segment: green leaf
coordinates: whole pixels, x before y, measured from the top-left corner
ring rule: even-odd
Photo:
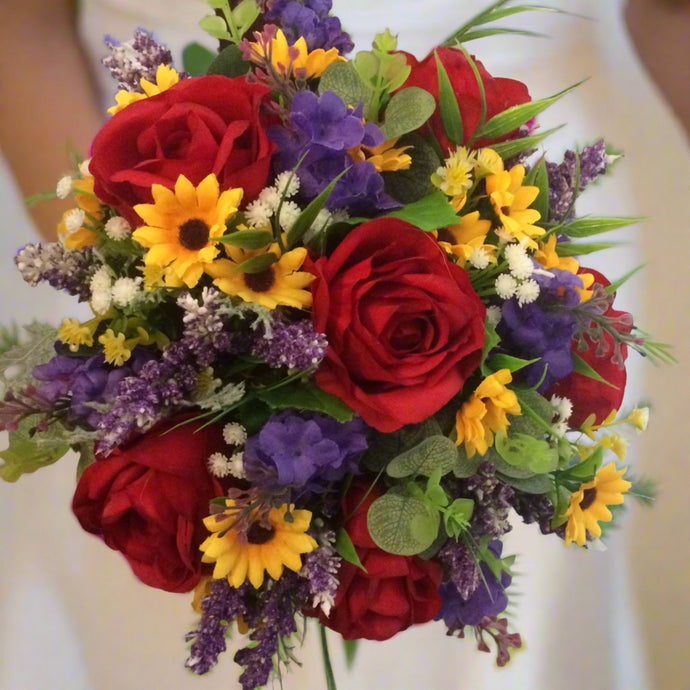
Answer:
[[[199,23],[199,27],[204,31],[213,37],[220,40],[232,40],[232,35],[228,32],[226,22],[220,16],[214,15],[205,15]]]
[[[406,205],[400,209],[390,212],[387,216],[398,218],[408,222],[420,229],[428,232],[458,223],[458,215],[450,203],[447,196],[442,191],[436,191],[417,201]]]
[[[550,211],[549,194],[549,187],[548,174],[545,160],[543,156],[525,178],[524,184],[535,186],[539,189],[539,194],[530,207],[539,212],[542,220],[547,220]]]
[[[462,43],[465,44],[473,40],[498,35],[504,35],[508,34],[513,35],[520,35],[529,37],[542,38],[547,37],[547,35],[542,33],[521,29],[517,29],[505,27],[495,27],[497,28],[475,30],[467,33],[462,36]]]
[[[387,466],[386,471],[389,476],[396,478],[408,477],[419,474],[425,476],[430,477],[434,471],[439,470],[443,476],[450,472],[457,464],[457,448],[454,442],[445,436],[437,435],[428,437],[419,444],[395,457]]]
[[[256,390],[257,397],[273,409],[285,409],[294,408],[324,413],[342,423],[349,421],[354,418],[354,412],[345,403],[335,396],[322,390],[311,381],[305,382],[299,381],[269,390]]]
[[[376,472],[380,471],[393,459],[408,449],[417,445],[427,437],[440,434],[441,430],[439,425],[435,418],[431,417],[419,424],[407,425],[392,433],[373,432],[369,442],[369,446],[362,459],[363,464],[368,468]]]
[[[77,480],[80,478],[86,468],[95,462],[94,443],[81,443],[76,446],[76,449],[79,455],[79,459],[77,467]]]
[[[0,478],[9,482],[15,482],[24,474],[33,472],[41,468],[52,464],[63,457],[70,449],[70,444],[65,440],[63,427],[56,423],[51,424],[46,431],[32,433],[35,427],[41,420],[41,415],[31,415],[20,422],[19,427],[16,431],[9,431],[9,447],[0,452],[0,457],[4,461],[0,468]]]
[[[457,539],[462,532],[467,529],[474,509],[474,500],[469,498],[456,499],[443,513],[444,527],[449,536]]]
[[[555,411],[553,407],[549,401],[535,390],[531,389],[520,389],[515,391],[517,395],[521,410],[523,416],[528,416],[541,426],[543,432],[550,432],[552,429],[552,423]],[[514,419],[519,419],[519,416]]]
[[[218,55],[212,51],[198,43],[194,42],[185,46],[182,54],[183,66],[184,70],[192,76],[201,76],[207,74],[210,66]]]
[[[564,471],[558,473],[559,480],[574,481],[580,484],[588,482],[592,480],[601,466],[603,459],[604,451],[603,447],[599,447],[584,461],[580,462]]]
[[[356,657],[359,641],[358,639],[351,640],[347,640],[343,639],[343,645],[345,656],[347,670],[351,670],[353,668]]]
[[[232,11],[232,16],[238,30],[239,35],[243,36],[259,16],[262,12],[254,0],[242,0]]]
[[[495,435],[495,447],[497,452],[507,463],[516,467],[526,468],[537,474],[542,474],[553,471],[557,468],[559,458],[557,449],[551,446],[548,442],[523,434],[514,434],[509,437],[502,432]]]
[[[615,385],[609,382],[605,379],[579,355],[573,350],[572,355],[574,368],[574,372],[605,384],[610,387],[617,389]]]
[[[270,231],[256,230],[239,230],[230,234],[217,238],[217,241],[234,246],[246,249],[259,249],[264,247],[273,241],[273,235]]]
[[[0,355],[5,353],[20,345],[21,343],[19,328],[14,323],[9,327],[0,326]]]
[[[365,105],[368,101],[369,91],[352,62],[334,62],[326,68],[319,80],[318,91],[320,95],[327,91],[331,91],[340,97],[346,105],[354,107],[361,103]]]
[[[539,133],[502,142],[492,143],[491,148],[497,152],[504,160],[511,158],[525,151],[535,148],[545,139],[553,133],[561,129],[565,125],[560,125],[549,130]]]
[[[512,373],[517,371],[535,362],[539,361],[539,358],[528,360],[504,354],[493,355],[487,362],[487,365],[491,371],[496,372],[502,369],[507,369]]]
[[[242,262],[234,267],[234,271],[244,273],[259,273],[265,270],[270,266],[278,261],[278,257],[273,252],[268,252],[268,253],[255,256]]]
[[[518,478],[507,476],[502,476],[502,474],[497,472],[497,476],[507,484],[520,491],[528,494],[535,495],[545,494],[553,489],[553,481],[549,474],[544,474],[535,475],[525,478]]]
[[[511,479],[527,479],[535,476],[535,472],[528,468],[512,465],[504,460],[494,448],[486,458],[488,460],[495,466],[497,472]],[[511,425],[511,433],[515,434],[516,433]]]
[[[437,53],[435,53],[438,77],[439,97],[439,106],[442,124],[446,136],[450,142],[456,145],[461,145],[463,141],[463,124],[458,102],[453,90],[448,74]]]
[[[471,458],[468,457],[464,445],[457,446],[458,459],[452,473],[458,478],[468,478],[476,474],[481,463],[485,458],[477,453]]]
[[[381,129],[386,139],[396,138],[420,128],[431,116],[436,108],[435,98],[427,91],[418,87],[408,87],[395,93],[386,108],[384,119]]]
[[[345,560],[359,568],[365,572],[367,572],[361,562],[354,545],[348,533],[344,527],[340,527],[337,532],[334,546],[337,553]]]
[[[397,555],[410,556],[422,552],[432,544],[437,536],[440,524],[440,514],[423,500],[400,491],[391,490],[375,500],[368,509],[367,520],[368,531],[375,543],[383,550]]]
[[[620,287],[645,266],[645,264],[642,264],[629,271],[620,278],[611,283],[605,289],[606,293],[611,295],[615,293]]]
[[[408,169],[397,171],[385,171],[381,173],[385,183],[386,191],[403,204],[408,204],[419,200],[433,192],[435,188],[431,180],[431,176],[442,163],[433,146],[417,134],[411,133],[401,137],[398,141],[397,146],[413,146],[405,152],[411,157],[411,164]]]
[[[484,376],[490,375],[494,371],[487,365],[487,359],[489,354],[500,342],[500,338],[497,333],[495,326],[490,323],[487,318],[484,325],[485,336],[482,354],[482,358],[481,371]]]
[[[478,129],[477,137],[498,138],[511,132],[530,120],[564,96],[582,84],[583,80],[559,92],[553,96],[511,107],[495,116]]]
[[[558,227],[558,233],[567,235],[573,238],[583,238],[612,231],[638,223],[644,220],[644,217],[583,217]]]
[[[242,52],[236,44],[231,44],[222,50],[216,57],[209,66],[207,70],[207,74],[212,75],[216,74],[234,78],[245,75],[249,71],[251,64],[242,58]]]
[[[558,253],[560,257],[581,256],[616,247],[625,244],[620,242],[600,243],[589,243],[567,242],[562,242],[558,244]]]
[[[37,365],[46,363],[55,355],[54,344],[57,338],[57,332],[54,327],[44,323],[34,322],[23,327],[28,337],[19,339],[25,341],[0,354],[0,392],[3,387],[7,390],[20,390],[35,383],[32,372]]]

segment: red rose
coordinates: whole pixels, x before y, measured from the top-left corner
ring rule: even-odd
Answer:
[[[612,410],[619,410],[624,396],[627,376],[624,362],[627,357],[627,345],[622,345],[620,351],[622,362],[614,362],[614,339],[606,332],[604,336],[606,346],[603,352],[598,352],[599,346],[588,335],[584,338],[588,346],[586,350],[579,350],[577,342],[573,340],[573,352],[579,356],[597,372],[609,385],[578,373],[574,372],[560,380],[546,391],[546,398],[554,395],[568,398],[574,407],[568,424],[574,428],[579,427],[591,413],[595,415],[595,424],[601,424]],[[609,307],[604,315],[609,318],[620,320],[617,328],[629,333],[632,326],[632,315]],[[593,269],[581,268],[579,273],[589,273],[595,275],[595,283],[607,287],[610,283],[605,277]]]
[[[432,236],[404,221],[392,218],[370,220],[351,231],[329,258],[320,259],[305,269],[318,276],[312,284],[313,302],[313,320],[317,331],[327,334],[329,345],[326,357],[316,373],[316,383],[324,390],[342,399],[370,425],[383,432],[391,432],[406,424],[421,422],[437,411],[460,391],[466,379],[479,366],[484,338],[485,307],[470,285],[467,271],[450,261]]]
[[[463,128],[463,145],[468,143],[480,122],[482,110],[482,101],[476,77],[465,55],[458,49],[439,47],[436,51],[447,73],[460,110]],[[512,79],[492,77],[480,61],[475,59],[475,63],[481,76],[485,92],[487,112],[485,116],[487,120],[510,107],[531,101],[527,87],[521,82]],[[408,63],[412,70],[404,86],[418,86],[428,91],[439,101],[438,75],[435,55],[432,53],[420,62],[412,55],[405,53]],[[438,107],[428,122],[444,151],[455,147],[445,136]],[[477,139],[473,144],[473,149],[491,144],[491,139]]]
[[[441,599],[438,591],[442,577],[442,569],[438,563],[416,557],[393,555],[378,548],[369,534],[367,526],[367,513],[371,504],[382,492],[376,489],[361,503],[368,486],[360,482],[353,486],[343,500],[343,511],[346,516],[355,511],[344,526],[366,571],[344,560],[339,571],[340,582],[329,618],[322,613],[318,616],[324,624],[341,634],[344,639],[358,639],[385,640],[414,624],[424,623],[433,619],[441,608]]]
[[[109,547],[122,552],[137,577],[147,585],[173,592],[184,592],[192,590],[200,579],[201,557],[199,545],[207,535],[201,520],[208,515],[210,498],[223,495],[222,487],[207,473],[206,464],[207,456],[223,448],[222,431],[218,424],[200,428],[192,422],[173,429],[182,419],[178,417],[156,427],[128,446],[117,449],[107,457],[99,459],[85,470],[78,483],[73,502],[73,510],[82,527],[89,532],[100,535]]]
[[[142,221],[132,208],[137,203],[152,203],[151,185],[157,183],[172,189],[179,175],[184,174],[195,186],[210,173],[217,175],[221,190],[240,187],[244,189],[244,203],[253,200],[265,185],[269,173],[270,155],[274,147],[267,139],[260,107],[269,90],[259,84],[248,84],[243,77],[233,79],[218,75],[184,79],[160,94],[131,104],[113,116],[97,135],[92,144],[92,156],[89,168],[95,179],[95,193],[101,201],[113,206],[135,226],[141,225]]]

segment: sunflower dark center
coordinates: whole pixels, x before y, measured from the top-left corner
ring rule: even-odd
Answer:
[[[268,292],[275,283],[275,277],[271,267],[267,267],[266,269],[255,273],[244,273],[244,282],[248,288],[257,293]]]
[[[596,498],[597,494],[597,488],[588,488],[583,491],[583,497],[580,503],[580,509],[584,511],[585,510],[590,507]]]
[[[501,213],[506,216],[509,216],[510,214],[511,209],[509,206],[505,206],[501,208]]]
[[[203,220],[196,218],[185,221],[179,228],[179,241],[182,246],[189,250],[194,251],[200,250],[206,246],[209,240],[209,226]]]
[[[264,526],[261,522],[257,521],[252,523],[247,532],[247,539],[250,544],[262,544],[266,543],[272,539],[275,533],[275,530],[272,526],[268,527]]]

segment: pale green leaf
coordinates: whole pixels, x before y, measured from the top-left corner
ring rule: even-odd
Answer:
[[[232,36],[228,31],[226,22],[220,17],[216,15],[205,15],[199,23],[199,27],[214,38],[225,40],[232,40]]]
[[[612,248],[626,244],[618,242],[601,243],[560,242],[558,246],[558,254],[563,257],[576,256],[582,256]]]
[[[409,87],[396,92],[391,99],[386,109],[383,123],[381,128],[386,139],[397,138],[421,127],[429,118],[437,107],[434,97],[427,91],[418,87]]]
[[[559,458],[557,448],[552,447],[548,442],[523,434],[513,434],[509,437],[502,432],[495,435],[495,447],[497,452],[507,463],[516,467],[526,468],[537,474],[542,474],[553,471],[557,468]]]
[[[36,383],[32,375],[33,370],[37,365],[45,363],[55,356],[54,344],[57,338],[57,332],[54,327],[44,323],[34,322],[23,327],[28,337],[21,337],[21,343],[0,355],[0,391],[3,387],[7,390],[19,390]]]
[[[404,220],[424,231],[431,231],[458,223],[458,217],[455,210],[444,193],[440,191],[435,191],[418,201],[406,205],[401,208],[391,212],[386,215]]]
[[[454,442],[444,436],[437,435],[426,438],[419,444],[407,450],[396,457],[388,464],[386,471],[389,476],[396,478],[402,478],[418,474],[429,477],[436,471],[440,471],[442,476],[448,473],[457,465],[457,448]]]
[[[334,93],[340,97],[347,106],[356,107],[359,103],[367,104],[369,91],[352,62],[334,62],[326,68],[320,79],[318,89],[319,94],[329,91]]]

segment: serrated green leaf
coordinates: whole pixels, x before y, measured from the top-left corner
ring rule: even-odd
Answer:
[[[245,249],[259,249],[265,247],[273,241],[273,235],[270,231],[256,230],[240,230],[215,239],[216,241]]]
[[[207,74],[210,66],[217,57],[217,53],[212,51],[198,43],[194,42],[187,45],[183,50],[182,57],[184,70],[192,76],[201,76]]]
[[[420,229],[428,232],[458,223],[457,213],[449,202],[448,198],[442,191],[435,191],[418,201],[413,202],[387,214],[387,216],[401,219],[406,221]]]
[[[373,501],[368,511],[367,518],[368,531],[375,543],[383,550],[397,555],[409,556],[417,554],[428,548],[435,541],[440,525],[440,514],[422,500],[399,491],[392,490]]]
[[[437,68],[437,73],[439,92],[439,108],[444,132],[449,141],[456,145],[462,145],[464,135],[463,124],[459,106],[448,75],[437,53],[435,53],[435,57]]]
[[[457,464],[457,448],[454,442],[444,436],[429,436],[420,443],[397,456],[388,464],[386,471],[389,476],[396,478],[410,477],[417,474],[430,477],[434,471],[440,471],[442,475],[449,473]]]
[[[242,58],[242,52],[236,44],[231,44],[223,49],[215,58],[208,67],[207,74],[212,75],[220,75],[235,78],[245,75],[249,71],[251,64]]]
[[[491,148],[499,154],[503,160],[509,159],[525,151],[535,148],[545,139],[553,133],[561,129],[565,125],[560,125],[549,130],[539,133],[502,142],[491,143]]]
[[[354,545],[348,533],[343,526],[337,529],[336,538],[334,546],[337,553],[345,560],[359,568],[365,572],[367,572],[361,562]]]
[[[553,96],[511,107],[495,116],[478,129],[476,137],[497,138],[508,134],[535,117],[544,110],[582,84],[583,80],[559,92]]]
[[[391,99],[386,109],[383,123],[380,127],[386,139],[393,139],[416,130],[426,122],[436,109],[436,103],[434,97],[427,91],[418,87],[409,87],[396,92]]]
[[[508,464],[528,469],[537,474],[542,474],[553,471],[557,468],[559,458],[557,449],[551,446],[548,442],[523,434],[513,434],[509,437],[502,432],[495,435],[495,447],[497,452]]]
[[[612,248],[626,244],[620,242],[598,243],[560,242],[558,246],[558,253],[560,257],[582,256]]]
[[[36,382],[31,373],[37,365],[45,363],[55,356],[54,344],[57,338],[57,332],[54,327],[44,323],[34,322],[23,327],[27,337],[22,337],[23,342],[0,354],[0,390],[20,390]]]
[[[32,433],[35,427],[41,420],[41,415],[31,415],[20,422],[19,427],[16,431],[9,431],[9,447],[0,452],[0,458],[4,461],[0,468],[0,478],[9,482],[15,482],[24,474],[33,472],[41,468],[52,464],[62,458],[70,449],[70,444],[64,439],[64,431],[61,425],[54,423],[45,431]]]
[[[326,68],[319,80],[318,91],[320,95],[328,91],[335,93],[343,100],[345,104],[354,107],[361,103],[365,105],[368,101],[369,91],[352,62],[334,62]]]
[[[267,252],[267,253],[255,256],[242,262],[234,267],[233,271],[244,273],[260,273],[278,261],[278,257],[271,252]]]
[[[524,182],[525,185],[537,186],[539,192],[531,207],[539,212],[542,219],[547,220],[550,208],[549,197],[549,187],[548,174],[545,159],[542,157],[526,176]]]
[[[260,390],[256,392],[257,397],[272,408],[276,410],[294,408],[324,413],[342,423],[349,421],[354,418],[354,411],[337,397],[322,390],[311,381],[307,382],[298,381],[293,383],[267,390]]]
[[[583,238],[612,231],[638,223],[646,219],[643,217],[583,217],[573,220],[572,222],[559,226],[558,233],[567,235],[573,238]]]
[[[618,389],[615,385],[609,382],[605,379],[580,356],[573,350],[572,355],[574,368],[574,372],[597,381],[615,389]]]

